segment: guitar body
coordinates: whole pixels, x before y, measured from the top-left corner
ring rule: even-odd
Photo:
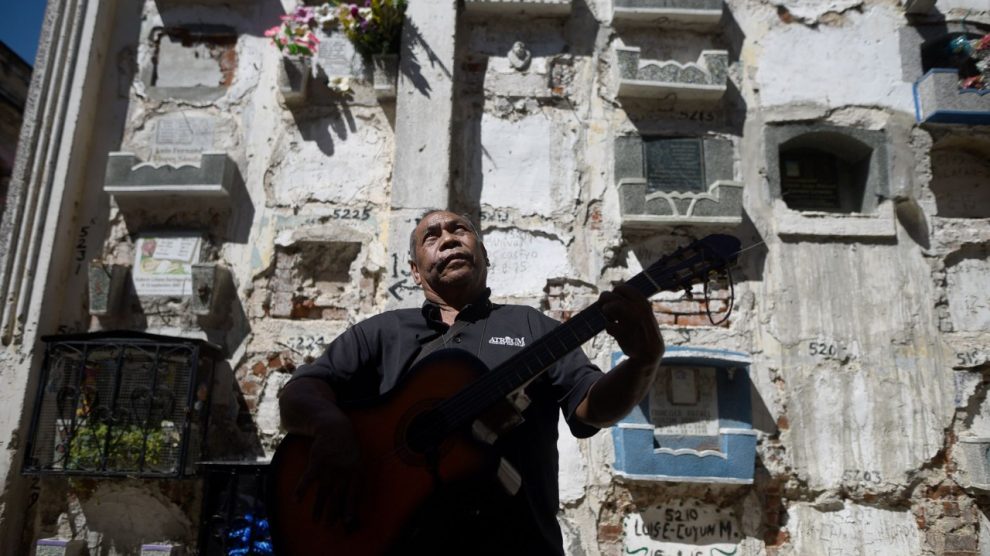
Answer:
[[[447,485],[470,480],[495,469],[498,461],[485,446],[474,440],[468,430],[457,431],[442,440],[430,457],[410,447],[409,431],[416,428],[415,419],[475,381],[485,371],[484,364],[463,350],[444,350],[433,354],[419,363],[394,390],[370,403],[341,407],[352,421],[360,447],[364,476],[362,496],[358,509],[358,528],[348,532],[339,520],[333,524],[312,520],[316,490],[312,487],[300,500],[296,494],[297,483],[309,462],[310,438],[290,435],[281,442],[272,460],[268,492],[272,539],[278,556],[383,554],[394,546],[420,507],[424,506],[440,484]]]

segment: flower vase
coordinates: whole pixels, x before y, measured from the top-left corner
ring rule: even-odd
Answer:
[[[311,74],[311,60],[308,56],[282,57],[278,79],[278,88],[284,102],[287,106],[293,106],[301,104],[306,100]]]
[[[399,59],[398,54],[380,54],[372,56],[373,70],[373,85],[376,96],[379,100],[394,100],[396,96]]]

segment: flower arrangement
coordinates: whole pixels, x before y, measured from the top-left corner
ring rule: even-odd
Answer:
[[[319,27],[328,33],[339,28],[348,38],[359,53],[366,57],[382,54],[394,54],[398,52],[407,0],[364,0],[363,5],[333,0],[319,6],[298,6],[295,11],[281,17],[281,23],[267,30],[265,36],[271,38],[278,49],[286,56],[309,58],[314,78],[318,70],[315,60],[319,39],[314,31]],[[339,92],[348,92],[350,88],[350,77],[333,76],[329,80],[328,86]]]
[[[267,30],[265,36],[270,37],[282,53],[287,56],[293,56],[314,57],[319,40],[313,31],[317,22],[315,8],[300,5],[293,13],[281,16],[282,23]]]
[[[355,4],[337,3],[337,18],[344,32],[357,51],[366,56],[397,53],[400,45],[402,25],[408,0],[365,0],[363,7]]]
[[[973,89],[990,90],[990,33],[982,37],[974,39],[969,39],[964,36],[957,37],[950,42],[949,47],[952,54],[961,54],[967,57],[966,65],[970,66],[968,71],[964,73],[961,68],[962,78],[960,82],[960,87],[966,89]]]

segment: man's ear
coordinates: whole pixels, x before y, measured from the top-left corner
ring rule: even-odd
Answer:
[[[483,243],[482,242],[481,247],[482,253],[487,267],[491,267],[491,263],[486,249]]]
[[[411,260],[409,262],[411,275],[416,285],[421,285],[422,281],[421,275],[418,270],[418,267],[415,261]]]

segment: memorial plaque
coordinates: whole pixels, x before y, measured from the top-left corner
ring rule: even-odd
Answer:
[[[719,431],[718,403],[716,373],[715,367],[697,367],[675,366],[665,368],[664,378],[655,381],[649,400],[650,419],[654,426],[656,436],[717,436]]]
[[[198,164],[202,153],[214,149],[215,123],[213,118],[180,114],[157,119],[151,153],[151,160],[155,162],[173,164],[193,163]]]
[[[705,177],[703,140],[696,138],[644,138],[644,159],[647,182],[647,194],[659,191],[694,192],[705,192],[709,188]]]
[[[341,33],[332,33],[328,35],[321,34],[317,54],[317,62],[328,77],[362,77],[363,62],[350,41]]]
[[[192,294],[192,265],[199,261],[201,239],[197,236],[166,236],[164,237],[139,237],[136,243],[136,259],[134,267],[134,283],[137,294],[141,296],[188,296]]]
[[[781,154],[781,194],[788,207],[795,210],[835,210],[840,208],[837,173],[837,159],[830,154],[814,151]]]

